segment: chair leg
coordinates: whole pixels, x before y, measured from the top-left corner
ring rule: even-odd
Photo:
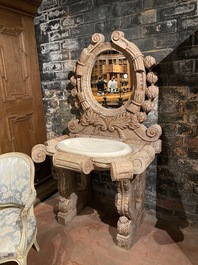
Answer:
[[[35,237],[34,244],[34,245],[37,251],[39,252],[40,249],[36,238]]]

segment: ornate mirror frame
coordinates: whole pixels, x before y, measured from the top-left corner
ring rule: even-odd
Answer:
[[[102,34],[96,33],[92,36],[92,41],[93,43],[83,50],[77,63],[76,69],[77,85],[78,92],[83,91],[86,103],[97,113],[101,114],[102,113],[106,116],[114,116],[124,112],[129,111],[135,113],[140,109],[140,105],[144,100],[145,96],[146,82],[146,75],[145,68],[143,60],[143,55],[140,51],[136,45],[130,42],[124,38],[124,32],[116,31],[112,33],[111,38],[112,42],[104,42],[104,37]],[[114,49],[122,52],[128,60],[132,68],[132,72],[134,83],[134,88],[135,94],[131,96],[127,103],[118,109],[106,109],[97,103],[92,94],[90,87],[91,73],[97,56],[103,52]]]
[[[111,36],[111,42],[105,42],[105,39],[103,35],[99,33],[95,33],[92,37],[92,43],[86,48],[84,48],[77,62],[75,72],[75,78],[73,81],[74,87],[71,94],[76,98],[76,105],[81,109],[81,120],[73,119],[68,123],[68,128],[74,136],[84,135],[95,136],[105,135],[107,137],[113,137],[125,139],[133,138],[133,135],[129,135],[133,130],[137,136],[143,140],[150,142],[157,140],[161,134],[161,129],[159,125],[153,125],[149,128],[146,128],[143,124],[147,117],[148,112],[153,108],[152,100],[158,96],[158,87],[154,85],[158,79],[157,75],[152,70],[156,63],[155,59],[150,56],[144,57],[141,52],[135,44],[125,39],[123,31],[114,31]],[[113,50],[113,49],[123,53],[123,54],[129,62],[131,74],[133,79],[133,91],[130,97],[126,103],[117,109],[109,109],[105,108],[98,103],[93,96],[90,83],[91,83],[91,75],[94,64],[98,55],[108,50]],[[110,133],[117,130],[117,136]],[[147,88],[147,82],[151,84]]]

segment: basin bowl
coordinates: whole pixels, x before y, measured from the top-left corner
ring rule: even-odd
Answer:
[[[75,138],[69,138],[62,141],[57,144],[56,148],[61,151],[73,154],[77,154],[86,156],[91,157],[98,157],[102,158],[107,157],[112,157],[112,158],[129,155],[133,150],[132,149],[129,145],[118,140],[108,139],[97,138],[81,137],[77,137]]]

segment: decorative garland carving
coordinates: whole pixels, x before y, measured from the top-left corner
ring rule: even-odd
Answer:
[[[96,127],[100,127],[102,131],[108,130],[108,131],[112,132],[117,129],[124,129],[128,127],[132,129],[135,129],[140,127],[140,125],[138,121],[136,116],[128,112],[124,112],[114,117],[106,117],[97,113],[90,109],[88,109],[84,114],[81,119],[81,125],[86,126],[90,124],[94,125]]]
[[[90,125],[94,125],[96,127],[101,127],[99,128],[103,131],[106,131],[108,129],[107,124],[105,121],[104,117],[101,115],[100,115],[91,109],[88,109],[83,115],[81,118],[80,123],[81,121],[81,125],[86,126]]]

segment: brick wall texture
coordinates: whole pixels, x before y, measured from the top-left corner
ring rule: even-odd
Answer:
[[[146,205],[147,209],[156,213],[159,218],[197,225],[198,223],[198,106],[198,2],[185,0],[62,0],[43,0],[35,19],[35,29],[38,47],[41,80],[42,84],[43,99],[45,110],[48,139],[62,134],[71,118],[76,115],[76,111],[69,103],[70,90],[68,77],[68,73],[73,69],[82,49],[90,44],[92,34],[96,32],[103,33],[107,42],[110,38],[111,34],[114,30],[120,30],[124,32],[127,39],[135,43],[145,55],[151,55],[156,58],[158,65],[156,70],[159,77],[158,85],[160,89],[160,95],[155,109],[149,115],[148,124],[157,122],[162,126],[163,132],[161,139],[163,143],[163,151],[150,166],[147,173],[146,196]],[[113,197],[115,192],[114,183],[111,183],[107,175],[95,174],[93,184],[97,197],[105,193]]]

